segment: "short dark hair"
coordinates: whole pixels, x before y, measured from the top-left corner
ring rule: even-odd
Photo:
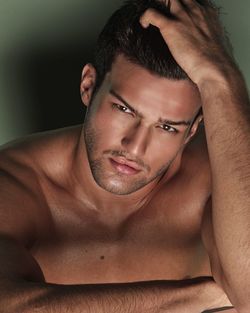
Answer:
[[[172,17],[164,0],[127,0],[119,9],[114,12],[107,22],[100,34],[95,48],[94,63],[97,73],[96,90],[100,86],[107,72],[111,70],[111,66],[118,54],[123,54],[128,60],[145,68],[151,72],[170,79],[177,80],[188,79],[188,76],[182,68],[178,65],[161,35],[159,29],[151,25],[146,29],[142,27],[139,21],[142,14],[149,8],[153,8],[157,10],[162,14],[171,18]],[[208,0],[195,0],[201,5],[207,4]],[[209,3],[215,7],[212,0],[209,0]]]
[[[106,74],[111,68],[113,62],[118,54],[123,54],[129,60],[134,63],[142,66],[148,70],[154,73],[167,78],[178,80],[187,78],[188,76],[176,62],[157,28],[153,26],[149,26],[146,30],[141,26],[139,19],[144,12],[149,8],[155,8],[163,14],[169,16],[169,11],[165,4],[161,1],[153,0],[128,0],[110,17],[100,34],[95,48],[94,65],[97,71],[97,88],[100,86]]]

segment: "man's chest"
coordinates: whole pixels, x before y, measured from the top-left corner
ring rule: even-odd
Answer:
[[[200,227],[204,202],[204,195],[197,197],[190,188],[176,194],[173,183],[167,194],[163,192],[157,194],[157,198],[153,199],[146,207],[117,228],[111,229],[100,223],[97,217],[87,215],[83,218],[73,214],[70,210],[66,211],[63,204],[54,207],[53,214],[54,226],[40,238],[32,253],[39,263],[48,282],[69,284],[92,283],[127,282],[132,281],[181,279],[188,277],[211,275],[208,258],[200,238]]]

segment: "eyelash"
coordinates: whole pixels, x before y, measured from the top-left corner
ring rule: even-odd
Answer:
[[[131,114],[133,112],[129,111],[131,112],[126,112],[122,109],[130,110],[128,108],[120,104],[114,103],[111,105],[116,108],[120,111],[124,113],[127,113]]]
[[[132,114],[131,110],[127,108],[127,107],[120,104],[115,103],[111,103],[113,104],[111,105],[120,111],[124,113],[131,114]],[[173,133],[178,133],[178,130],[175,128],[166,124],[162,125],[161,129],[163,129],[163,131]],[[129,110],[131,112],[125,112],[123,109]],[[164,129],[164,127],[166,127],[169,129]]]
[[[175,128],[166,124],[164,125],[162,125],[162,129],[167,132],[176,133],[178,133],[178,130]],[[164,127],[167,127],[169,129],[164,129]]]

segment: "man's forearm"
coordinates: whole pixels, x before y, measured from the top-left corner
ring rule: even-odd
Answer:
[[[250,186],[250,108],[247,90],[244,82],[241,76],[237,70],[232,68],[221,82],[218,80],[205,80],[199,87],[202,99],[206,134],[212,173],[212,216],[215,242],[218,253],[218,257],[222,268],[223,286],[228,293],[233,303],[244,311],[245,307],[249,307],[250,291]]]
[[[111,313],[116,312],[127,313],[146,312],[154,313],[158,312],[179,313],[199,313],[204,311],[204,310],[227,305],[225,299],[221,300],[222,296],[215,284],[209,279],[199,279],[180,281],[162,281],[121,284],[91,285],[58,285],[26,282],[12,283],[6,283],[1,293],[0,306],[5,309],[2,313],[27,313],[36,312],[41,313],[45,312],[76,313]]]

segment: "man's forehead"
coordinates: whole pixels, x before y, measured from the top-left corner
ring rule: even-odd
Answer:
[[[178,80],[167,78],[151,71],[144,67],[130,60],[123,54],[118,54],[113,63],[111,69],[106,76],[111,84],[116,85],[125,83],[127,84],[131,81],[136,81],[141,83],[140,86],[144,85],[148,87],[147,83],[158,85],[171,84],[173,88],[183,87],[183,85],[197,94],[198,90],[195,84],[191,80],[187,79],[182,79]],[[152,84],[151,88],[152,90]]]
[[[170,96],[170,92],[174,94],[180,98],[188,95],[190,97],[195,98],[200,100],[199,96],[199,92],[197,88],[194,83],[189,80],[185,79],[181,80],[175,80],[166,78],[150,72],[146,69],[139,65],[132,63],[124,58],[120,57],[115,62],[112,67],[111,71],[106,75],[106,88],[112,88],[120,91],[121,90],[128,89],[128,91],[142,90],[145,93],[149,93],[157,95],[164,95],[164,97]]]
[[[188,126],[192,123],[192,119],[180,120],[181,119],[175,120],[177,119],[173,120],[171,118],[162,116],[165,113],[157,110],[153,110],[155,111],[154,113],[159,116],[157,120],[159,122],[165,124],[180,126]],[[111,88],[109,92],[114,98],[120,102],[125,106],[134,114],[139,117],[144,118],[144,114],[143,112],[138,110],[137,108],[138,107],[131,104],[124,98],[121,95]],[[145,109],[145,106],[142,107]]]

